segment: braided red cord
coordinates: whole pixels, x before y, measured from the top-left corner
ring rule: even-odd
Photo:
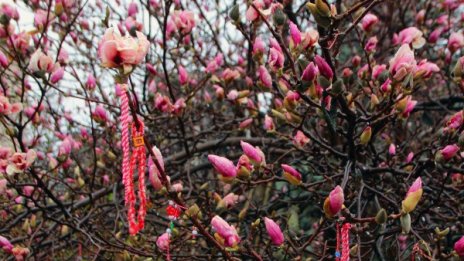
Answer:
[[[336,261],[339,261],[340,259],[340,226],[338,222],[336,224],[336,249],[335,256]]]
[[[121,114],[120,118],[122,125],[121,143],[123,151],[123,161],[122,165],[123,177],[123,183],[125,190],[125,203],[128,208],[129,234],[134,235],[144,227],[144,221],[146,214],[146,203],[145,180],[146,157],[145,150],[145,146],[143,146],[144,124],[142,120],[138,119],[139,129],[135,128],[135,124],[132,124],[132,137],[135,143],[135,138],[142,139],[142,145],[138,144],[134,144],[134,149],[132,155],[130,155],[129,126],[132,120],[130,116],[129,100],[128,93],[124,91],[127,90],[127,85],[125,84],[121,86],[125,93],[121,97]],[[139,186],[138,194],[140,203],[137,220],[136,219],[135,203],[136,199],[134,189],[133,174],[138,162]]]
[[[349,235],[349,231],[351,227],[351,224],[349,223],[345,223],[342,228],[341,232],[342,242],[342,246],[341,261],[349,261],[350,257]]]

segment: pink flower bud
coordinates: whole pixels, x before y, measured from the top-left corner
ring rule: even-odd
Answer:
[[[277,71],[283,67],[284,63],[284,55],[282,52],[280,46],[279,48],[271,47],[269,53],[268,62],[270,66],[273,71]]]
[[[8,253],[12,253],[13,247],[14,247],[7,238],[6,238],[2,236],[0,236],[0,248],[1,246],[3,250]]]
[[[211,224],[213,228],[219,236],[223,241],[224,242],[224,246],[229,247],[235,247],[240,241],[240,239],[234,226],[230,226],[227,222],[217,215],[211,220]]]
[[[332,70],[328,63],[327,63],[325,59],[318,55],[316,55],[314,59],[315,62],[321,74],[322,75],[328,79],[332,79],[334,75]]]
[[[247,128],[252,124],[253,120],[252,118],[249,118],[245,120],[240,123],[239,126],[240,129],[245,129]]]
[[[54,66],[53,59],[49,56],[45,54],[39,49],[37,49],[33,54],[31,57],[29,64],[28,69],[33,72],[37,72],[42,71],[47,72],[51,72]]]
[[[313,62],[310,62],[306,67],[303,72],[301,77],[302,79],[303,80],[307,82],[313,82],[317,75],[318,71],[317,67],[315,66]]]
[[[420,177],[419,176],[411,186],[408,191],[405,198],[402,203],[402,211],[405,213],[409,213],[413,211],[416,207],[421,198],[423,192],[422,185],[422,181]]]
[[[324,210],[325,215],[330,218],[334,217],[338,212],[342,209],[344,201],[344,196],[343,189],[339,186],[338,185],[335,189],[330,192],[329,196],[325,199],[323,208]]]
[[[211,154],[209,156],[208,154],[208,159],[218,173],[223,176],[223,177],[228,179],[232,179],[236,177],[237,173],[234,163],[228,159],[227,158]]]
[[[180,65],[178,68],[179,76],[179,83],[182,85],[186,84],[188,82],[189,76],[186,70],[183,66]]]
[[[286,164],[281,164],[281,166],[283,170],[283,176],[287,181],[293,185],[297,185],[301,184],[302,180],[302,176],[301,175],[297,170],[290,166]]]
[[[229,193],[221,200],[219,202],[217,207],[220,209],[229,209],[233,207],[238,201],[239,200],[239,196],[233,193]]]
[[[376,36],[370,38],[369,39],[364,48],[366,52],[375,52],[376,47],[378,42],[378,40]]]
[[[53,72],[51,75],[50,80],[51,83],[55,84],[63,78],[64,74],[64,69],[61,67],[58,68],[54,71]]]
[[[378,23],[379,20],[377,16],[373,14],[369,13],[370,14],[365,15],[362,20],[361,22],[361,26],[363,30],[367,32],[372,30],[372,27],[374,27],[374,25]]]
[[[240,177],[246,178],[250,177],[251,172],[253,171],[253,167],[250,162],[249,158],[245,155],[242,155],[239,159],[239,160],[236,167],[237,171],[237,175]]]
[[[462,33],[458,32],[452,32],[450,36],[448,42],[448,46],[447,46],[451,53],[453,53],[460,49],[460,48],[464,47],[464,37]]]
[[[266,229],[269,236],[274,245],[279,246],[283,244],[284,240],[284,236],[279,225],[274,222],[273,220],[266,217],[264,219]]]
[[[388,149],[390,155],[392,156],[396,155],[396,148],[395,144],[391,143],[389,147],[389,151]]]
[[[258,147],[254,147],[250,144],[246,142],[242,141],[240,143],[243,151],[255,164],[260,165],[265,165],[265,158],[263,153]]]
[[[146,67],[147,71],[153,75],[157,75],[157,72],[155,68],[152,64],[148,63],[147,62]]]
[[[411,152],[407,155],[406,162],[407,163],[411,163],[414,157],[414,154],[415,153]]]
[[[253,45],[253,55],[258,56],[262,55],[265,51],[265,45],[261,38],[259,37],[257,37],[254,42]]]
[[[455,156],[459,150],[459,147],[455,144],[451,145],[448,145],[440,151],[443,156],[444,160],[448,161],[449,160]]]
[[[7,67],[9,63],[8,59],[2,51],[0,51],[0,65],[5,68]]]
[[[410,48],[408,44],[403,44],[392,59],[389,61],[390,66],[389,70],[391,74],[395,80],[400,81],[404,79],[408,74],[413,73],[416,69],[417,64],[414,56],[414,52]]]
[[[294,136],[293,139],[293,144],[297,147],[301,148],[305,146],[310,140],[302,131],[298,130]]]
[[[95,109],[92,115],[95,120],[100,123],[106,123],[108,120],[107,112],[106,111],[102,105],[98,105]]]
[[[85,85],[87,89],[92,90],[96,87],[96,80],[92,74],[89,74],[88,79],[87,77],[86,85]]]
[[[463,258],[464,256],[464,236],[463,236],[456,242],[455,242],[454,246],[454,250],[455,250],[459,257]]]
[[[128,7],[128,16],[133,16],[135,17],[137,15],[138,11],[138,7],[136,3],[135,2],[131,2]]]
[[[297,26],[292,22],[290,20],[289,26],[290,34],[292,41],[293,46],[296,46],[300,44],[301,42],[301,33]]]
[[[267,131],[274,131],[275,129],[275,127],[272,117],[271,117],[267,115],[265,115],[264,124],[264,129]]]
[[[258,73],[259,79],[262,84],[262,86],[268,88],[268,89],[272,88],[272,78],[267,69],[262,64],[258,69]]]

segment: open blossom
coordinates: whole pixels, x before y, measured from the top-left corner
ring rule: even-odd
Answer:
[[[459,240],[455,242],[454,247],[454,249],[459,257],[463,258],[464,256],[464,236],[462,236]]]
[[[242,155],[239,159],[239,160],[236,167],[237,173],[237,174],[239,177],[248,178],[253,170],[253,166],[250,161],[250,160],[247,155]]]
[[[307,31],[302,33],[302,42],[301,44],[303,49],[305,49],[313,47],[317,44],[319,39],[319,35],[318,31],[313,28],[311,28]]]
[[[11,175],[15,173],[19,173],[23,172],[26,168],[30,167],[35,160],[37,155],[35,151],[31,149],[26,153],[16,152],[9,159],[9,164],[6,169],[7,175]]]
[[[237,171],[235,166],[233,162],[228,159],[227,158],[211,154],[208,157],[209,162],[213,165],[214,169],[224,178],[227,180],[230,180],[235,178],[237,174]]]
[[[397,44],[411,44],[414,49],[418,49],[422,47],[425,43],[425,38],[423,38],[423,34],[420,30],[415,27],[408,27],[400,32],[395,38],[394,36],[394,42]]]
[[[145,35],[137,31],[136,33],[137,39],[130,36],[122,37],[116,29],[112,28],[106,29],[106,31],[98,47],[98,54],[104,67],[113,68],[130,65],[136,65],[140,63],[147,53],[149,48],[149,44],[150,44]]]
[[[215,236],[224,246],[229,247],[235,247],[240,241],[240,239],[234,226],[230,226],[227,222],[220,217],[221,216],[215,215],[211,221],[211,224],[213,228],[216,232]]]
[[[220,200],[217,206],[218,209],[228,209],[233,207],[239,200],[239,196],[233,193],[230,193]]]
[[[305,146],[310,140],[302,131],[298,130],[294,136],[293,139],[293,144],[297,147],[301,148]]]
[[[250,144],[246,142],[242,141],[240,143],[243,151],[250,159],[254,164],[259,165],[265,165],[265,158],[264,154],[258,147],[254,147]]]
[[[462,33],[458,32],[452,32],[450,36],[448,42],[448,46],[447,46],[450,51],[450,52],[454,53],[455,52],[461,48],[464,47],[464,36]]]
[[[390,67],[389,69],[390,73],[395,80],[400,81],[404,79],[407,75],[416,71],[416,67],[417,65],[416,61],[414,57],[414,52],[410,48],[408,44],[403,44],[392,59],[391,59],[389,63]]]
[[[422,181],[420,177],[419,176],[411,186],[408,191],[405,198],[402,203],[402,209],[404,213],[409,213],[413,211],[416,207],[422,196],[423,192],[422,185]]]
[[[30,60],[29,64],[28,69],[33,72],[41,72],[39,71],[51,72],[54,67],[54,63],[52,58],[49,56],[45,54],[39,49],[37,49],[33,54]]]
[[[301,184],[302,180],[302,176],[301,175],[297,170],[290,166],[286,164],[281,164],[281,166],[283,170],[283,176],[287,181],[293,185],[297,185]]]
[[[152,156],[150,155],[148,159],[148,164],[149,180],[155,190],[160,190],[163,186],[163,185],[161,181],[161,173],[154,162]],[[152,149],[153,154],[155,155],[156,159],[158,162],[162,171],[164,172],[164,162],[163,157],[160,150],[155,146]]]
[[[16,7],[12,5],[5,3],[1,3],[0,6],[0,16],[4,15],[10,19],[19,20],[19,13]]]
[[[428,78],[435,72],[439,72],[440,70],[440,68],[434,63],[429,62],[425,59],[423,60],[421,60],[418,64],[416,70],[414,74],[414,78]]]
[[[52,21],[54,14],[52,13],[42,9],[37,9],[34,15],[34,26],[41,30],[44,28],[47,23],[47,17],[49,22],[51,19]]]
[[[192,11],[182,10],[175,10],[175,11],[171,13],[170,18],[171,22],[175,27],[178,31],[184,35],[189,34],[195,26],[195,15]]]
[[[13,114],[20,112],[22,109],[22,104],[20,103],[15,103],[11,104],[8,99],[8,98],[0,94],[0,115],[4,115]]]
[[[157,238],[156,243],[157,246],[160,250],[165,251],[169,249],[169,245],[170,241],[169,237],[170,237],[169,233],[165,232],[167,233],[164,233],[160,236]]]
[[[373,14],[369,13],[363,17],[363,18],[361,22],[361,26],[363,30],[367,32],[372,30],[372,27],[376,25],[374,24],[377,24],[379,20],[377,16]]]
[[[325,199],[323,207],[325,215],[329,218],[333,217],[342,209],[344,201],[344,196],[343,189],[339,186],[338,186],[330,192],[329,196]]]
[[[268,234],[271,239],[271,240],[274,245],[279,246],[283,244],[284,240],[284,236],[278,224],[273,221],[273,220],[266,217],[264,219],[266,229]]]

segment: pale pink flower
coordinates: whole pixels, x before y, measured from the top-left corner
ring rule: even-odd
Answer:
[[[252,118],[249,118],[245,120],[240,123],[239,126],[240,129],[245,129],[247,128],[252,124],[253,120]]]
[[[262,55],[265,51],[265,44],[260,37],[256,37],[254,42],[253,45],[253,52],[252,50],[253,55],[258,56]]]
[[[389,147],[388,151],[391,156],[397,155],[396,154],[396,148],[395,144],[391,143],[389,146]]]
[[[87,78],[86,83],[85,85],[87,89],[92,90],[96,87],[96,81],[95,77],[91,74],[89,74],[89,76]]]
[[[394,37],[394,42],[397,44],[403,44],[401,45],[407,44],[411,44],[414,49],[418,49],[422,47],[425,43],[425,38],[423,38],[423,34],[420,30],[415,27],[408,27],[400,32],[397,36],[398,37]]]
[[[265,66],[261,65],[258,69],[258,75],[259,79],[262,84],[262,86],[270,89],[271,87],[272,89],[272,78],[269,72],[266,68]]]
[[[424,78],[424,79],[428,78],[435,72],[439,72],[440,70],[440,68],[434,63],[429,62],[425,59],[423,60],[421,60],[417,66],[415,73],[414,78]]]
[[[265,115],[264,124],[264,129],[267,131],[274,131],[275,129],[275,125],[273,121],[272,117],[271,117],[267,115]]]
[[[403,44],[392,59],[391,59],[389,63],[390,67],[389,69],[390,73],[395,80],[400,81],[404,79],[408,74],[413,73],[416,69],[416,65],[417,67],[416,61],[414,57],[414,52],[410,48],[408,44]]]
[[[302,41],[301,46],[302,44],[303,49],[306,49],[314,47],[318,42],[319,38],[319,34],[318,31],[313,28],[310,28],[307,32],[303,32],[302,35]]]
[[[63,78],[64,74],[64,69],[61,67],[59,67],[53,71],[50,77],[50,82],[53,84],[55,84]]]
[[[97,105],[95,109],[93,113],[92,112],[92,116],[97,122],[104,123],[108,121],[107,111],[106,113],[106,111],[102,105]]]
[[[462,48],[463,46],[464,48],[464,36],[462,33],[458,32],[452,32],[450,36],[448,42],[448,46],[447,46],[451,53],[453,53]]]
[[[281,50],[274,47],[271,47],[269,53],[268,62],[271,68],[275,71],[276,71],[282,68],[284,64],[284,55]]]
[[[302,131],[298,130],[294,136],[293,139],[293,144],[297,147],[301,148],[305,146],[310,140]]]
[[[10,5],[6,3],[2,3],[0,6],[0,16],[3,15],[4,15],[10,19],[19,20],[19,13],[16,7],[12,5]]]
[[[169,240],[170,236],[168,232],[164,233],[160,236],[157,238],[156,243],[157,247],[161,250],[163,251],[167,251],[169,249],[170,239]]]
[[[49,56],[45,54],[39,49],[37,49],[33,54],[31,57],[28,67],[29,70],[33,72],[45,71],[46,72],[51,72],[54,67],[54,63],[52,58]]]

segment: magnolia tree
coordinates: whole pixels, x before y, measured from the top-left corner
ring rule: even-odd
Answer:
[[[464,131],[464,57],[460,57],[464,46],[462,1],[315,0],[193,1],[170,0],[124,1],[26,0],[0,3],[0,203],[0,257],[9,260],[115,259],[120,260],[404,260],[459,260],[464,258]]]

